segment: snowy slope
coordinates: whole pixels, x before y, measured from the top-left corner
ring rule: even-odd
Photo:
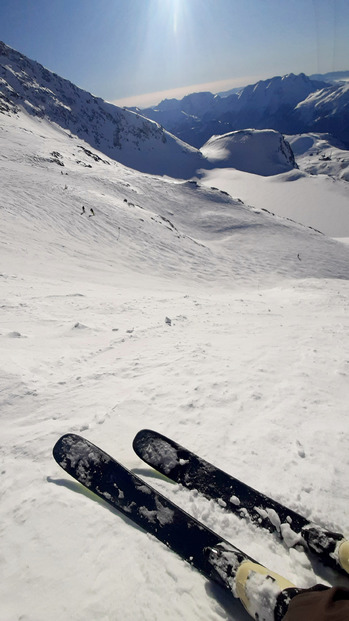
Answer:
[[[337,238],[349,236],[349,190],[348,183],[342,180],[337,180],[327,175],[310,175],[300,170],[269,177],[265,177],[232,169],[215,169],[211,171],[202,171],[201,182],[209,187],[213,186],[236,195],[244,201],[258,209],[263,209],[281,216],[314,228],[329,236]]]
[[[252,209],[222,192],[198,187],[195,181],[173,182],[140,175],[135,186],[131,181],[134,175],[132,171],[92,151],[78,139],[70,139],[44,121],[22,116],[19,128],[15,118],[5,118],[5,125],[2,129],[2,170],[4,187],[11,186],[11,174],[16,178],[20,168],[21,180],[6,207],[13,219],[13,235],[4,232],[5,249],[15,247],[18,258],[27,254],[25,246],[17,249],[17,238],[21,223],[25,231],[31,231],[32,238],[39,246],[45,272],[48,268],[47,260],[51,252],[51,237],[60,238],[63,246],[58,246],[57,252],[74,256],[76,244],[90,247],[95,245],[104,261],[115,261],[128,271],[130,264],[141,273],[156,273],[168,279],[174,272],[190,281],[204,278],[213,282],[222,279],[254,280],[256,274],[267,279],[276,275],[299,277],[305,276],[346,278],[348,273],[347,257],[335,243],[299,225],[289,226],[287,222]],[[92,238],[80,214],[83,204],[89,214],[91,207],[99,216],[95,220]],[[34,206],[26,199],[32,190],[27,188],[27,178],[34,179],[35,195],[45,196],[45,204],[36,201]],[[296,260],[298,252],[304,252],[309,258],[305,265]],[[255,243],[262,235],[264,239],[271,238],[266,249]],[[324,246],[334,261],[321,260]],[[159,265],[158,250],[165,244],[163,259]],[[238,255],[228,250],[236,247],[237,239],[241,244]],[[165,239],[157,239],[159,228],[164,230]],[[67,234],[72,243],[67,246]],[[13,145],[9,155],[8,143]],[[149,248],[149,252],[143,252],[142,247]],[[110,188],[106,194],[105,184]],[[280,263],[280,251],[283,259]]]
[[[301,122],[306,126],[316,132],[329,132],[347,144],[349,144],[349,129],[348,125],[349,117],[349,83],[345,83],[325,88],[311,94],[303,101],[297,104],[295,111],[299,116]]]
[[[204,165],[203,158],[199,152],[170,134],[157,124],[137,114],[110,104],[77,87],[73,84],[0,42],[0,113],[19,115],[23,109],[31,115],[47,119],[66,131],[70,135],[75,135],[103,153],[127,166],[152,174],[165,174],[176,177],[190,177],[199,165]]]
[[[191,181],[162,179],[128,169],[45,119],[22,113],[18,116],[0,115],[1,225],[0,229],[1,343],[0,349],[2,493],[0,512],[1,619],[8,621],[143,621],[178,620],[247,621],[242,608],[165,548],[78,486],[53,461],[50,450],[58,437],[69,430],[80,433],[102,447],[216,531],[301,586],[339,579],[312,565],[301,550],[287,550],[275,536],[261,532],[218,507],[159,478],[136,458],[131,449],[132,438],[141,427],[153,427],[199,452],[203,457],[324,525],[349,534],[346,493],[348,464],[348,372],[349,248],[316,232],[247,206],[223,192]]]
[[[328,175],[335,179],[341,179],[345,181],[349,181],[349,152],[342,143],[335,139],[330,134],[322,134],[310,133],[286,137],[296,158],[299,168],[308,173],[315,175]]]
[[[261,116],[267,115],[270,116],[278,115],[282,109],[293,107],[310,95],[326,85],[319,81],[312,80],[303,73],[296,75],[291,73],[283,76],[276,76],[270,79],[260,81],[255,84],[247,86],[239,92],[235,99],[235,109],[240,112],[244,112],[246,108],[251,109]]]
[[[270,176],[289,171],[296,167],[292,150],[281,134],[273,130],[257,130],[249,129],[230,133],[219,136],[214,136],[201,148],[201,152],[213,165],[236,169],[264,176]]]
[[[329,135],[312,133],[287,136],[286,144],[290,144],[299,170],[291,170],[281,173],[274,164],[279,155],[277,149],[268,150],[269,142],[262,140],[263,135],[254,130],[253,135],[259,136],[261,148],[249,150],[245,144],[246,156],[242,165],[239,144],[235,159],[229,161],[229,151],[220,152],[228,165],[235,165],[235,169],[226,167],[221,169],[217,168],[225,161],[216,160],[212,165],[218,167],[210,171],[201,171],[199,175],[202,182],[208,187],[213,186],[238,196],[245,202],[259,209],[263,209],[319,230],[327,235],[338,238],[349,237],[349,189],[348,180],[349,152],[341,143]],[[275,175],[267,178],[260,175],[268,170]],[[217,145],[226,140],[224,136],[218,138]],[[213,148],[216,140],[212,139]],[[204,152],[208,157],[210,152]]]

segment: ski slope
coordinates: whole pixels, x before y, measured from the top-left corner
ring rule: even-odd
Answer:
[[[51,124],[21,112],[18,117],[1,116],[0,136],[1,199],[0,258],[1,311],[0,342],[2,497],[0,512],[1,619],[8,621],[116,621],[180,621],[246,621],[247,616],[240,606],[168,550],[83,489],[61,471],[50,455],[56,439],[68,430],[86,436],[207,525],[262,562],[302,586],[344,580],[313,565],[301,550],[287,550],[274,535],[262,532],[207,501],[160,478],[135,456],[130,445],[138,429],[148,426],[170,436],[227,471],[319,523],[349,535],[349,519],[347,514],[348,416],[349,247],[307,228],[241,203],[232,189],[231,195],[197,182],[151,176],[129,169]],[[283,183],[285,197],[290,184]]]
[[[198,175],[202,184],[208,187],[213,186],[238,196],[245,202],[253,206],[316,229],[329,236],[336,238],[345,238],[349,236],[349,152],[336,140],[325,134],[304,134],[286,137],[292,148],[298,169],[287,170],[284,163],[284,170],[278,170],[275,160],[281,155],[270,147],[270,140],[260,140],[265,133],[254,130],[253,134],[259,141],[259,149],[253,148],[253,141],[250,139],[250,149],[245,143],[242,155],[242,163],[247,165],[241,165],[240,150],[236,150],[235,163],[226,158],[227,167],[220,168],[219,161],[213,170],[201,170]],[[230,134],[218,138],[217,144],[229,138]],[[212,141],[213,148],[215,144],[214,137]],[[239,145],[235,139],[235,148]]]

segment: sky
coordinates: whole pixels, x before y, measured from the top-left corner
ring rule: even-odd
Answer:
[[[289,73],[322,73],[349,69],[349,0],[0,0],[0,40],[80,87],[106,100],[121,105],[147,106],[155,104],[167,97],[181,98],[188,93],[207,90],[217,92],[253,83],[259,80]]]

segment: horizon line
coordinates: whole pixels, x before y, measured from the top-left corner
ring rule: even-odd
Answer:
[[[264,76],[259,75],[257,76],[248,76],[237,78],[232,78],[180,87],[163,90],[115,99],[109,102],[120,107],[137,107],[144,108],[155,105],[166,99],[180,99],[189,94],[197,92],[210,92],[214,93],[227,91],[234,88],[244,87],[254,83],[262,79],[268,79]]]

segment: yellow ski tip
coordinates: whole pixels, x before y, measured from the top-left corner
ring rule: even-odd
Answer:
[[[344,540],[339,546],[338,553],[338,559],[341,566],[348,574],[349,572],[349,541]]]

